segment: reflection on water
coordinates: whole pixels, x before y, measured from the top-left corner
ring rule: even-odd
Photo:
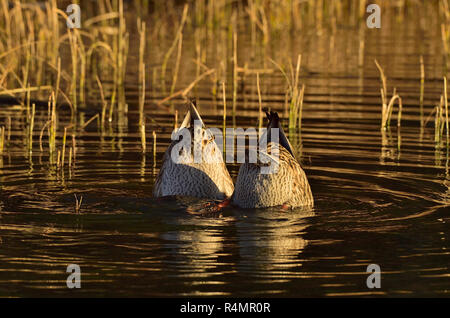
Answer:
[[[425,118],[431,112],[441,93],[443,62],[441,54],[441,40],[435,12],[425,5],[426,13],[418,19],[416,9],[407,10],[411,16],[400,18],[388,10],[381,30],[370,30],[352,20],[346,26],[317,26],[299,36],[274,37],[268,44],[253,45],[245,34],[238,34],[239,48],[237,52],[240,70],[248,68],[248,73],[240,72],[235,122],[238,127],[256,127],[258,122],[258,102],[255,70],[260,70],[262,100],[263,106],[279,111],[287,122],[285,107],[285,78],[268,62],[267,55],[277,60],[303,53],[301,77],[306,86],[302,130],[286,130],[310,181],[316,204],[313,210],[248,210],[228,207],[216,215],[198,213],[208,201],[183,198],[156,200],[151,197],[154,182],[173,127],[173,113],[154,104],[164,97],[158,85],[151,85],[145,107],[149,118],[146,136],[157,130],[156,163],[152,153],[141,154],[138,126],[138,92],[135,79],[136,60],[130,59],[126,89],[128,108],[102,132],[93,124],[77,137],[76,168],[59,170],[51,166],[46,152],[40,152],[37,143],[32,154],[24,150],[25,126],[22,115],[12,106],[1,105],[0,120],[11,116],[11,139],[7,152],[0,156],[0,296],[222,296],[274,295],[279,296],[448,296],[450,288],[448,281],[450,180],[448,151],[434,145],[434,129],[432,122],[420,129],[421,114],[419,104],[419,56],[424,55],[426,79],[424,105]],[[385,67],[390,86],[396,87],[403,100],[402,126],[380,131],[380,85],[374,57]],[[199,109],[208,127],[222,127],[222,96],[210,94],[214,83],[204,80],[196,87]],[[205,56],[208,63],[227,66],[228,29],[218,29],[198,36],[210,46]],[[66,288],[66,266],[71,263],[80,264],[82,271],[82,289],[74,291]],[[379,264],[382,271],[382,290],[369,290],[366,286],[366,267],[372,263]],[[185,62],[180,67],[179,84],[182,89],[192,83],[198,64]],[[196,60],[196,48],[190,45],[191,30],[187,30],[183,50],[183,61]],[[172,40],[168,36],[152,48],[155,61],[161,60]],[[40,131],[47,117],[47,109],[38,107],[36,111],[36,131]],[[89,109],[79,114],[79,122],[86,122],[94,114]],[[74,213],[75,195],[83,198],[80,214]],[[61,128],[69,123],[70,115],[62,111],[59,119]],[[176,99],[171,107],[184,114],[181,99]],[[239,165],[229,164],[229,169],[234,179]],[[131,46],[130,58],[136,53]],[[229,115],[228,126],[234,121]]]

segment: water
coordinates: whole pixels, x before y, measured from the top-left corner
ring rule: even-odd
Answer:
[[[263,106],[284,112],[285,79],[262,54],[275,57],[281,54],[279,46],[290,47],[294,61],[297,53],[303,53],[301,81],[307,84],[302,132],[290,131],[289,137],[309,179],[315,200],[315,209],[287,211],[275,209],[247,210],[228,206],[220,216],[198,214],[207,200],[180,198],[176,200],[157,200],[151,197],[153,186],[173,125],[173,114],[153,105],[165,96],[156,88],[149,89],[145,112],[155,121],[147,125],[147,137],[157,131],[157,162],[154,166],[151,150],[142,157],[137,124],[137,92],[135,66],[131,58],[126,88],[128,111],[110,131],[100,135],[95,122],[77,137],[77,156],[75,169],[58,171],[48,163],[48,152],[40,152],[36,134],[33,154],[29,156],[24,146],[24,123],[14,106],[2,106],[0,117],[12,116],[11,144],[0,159],[0,296],[349,296],[448,296],[450,287],[449,254],[450,189],[448,152],[435,148],[433,118],[424,130],[420,129],[419,89],[420,81],[419,55],[424,55],[426,77],[424,118],[431,112],[443,89],[442,78],[443,63],[439,27],[434,12],[413,11],[400,20],[390,11],[379,31],[363,28],[364,48],[360,47],[361,30],[354,26],[340,27],[334,34],[326,29],[312,29],[306,36],[273,38],[269,46],[253,48],[245,34],[240,35],[239,61],[243,63],[253,54],[249,68],[272,68],[273,72],[261,75]],[[373,62],[375,57],[385,67],[390,93],[395,85],[403,99],[404,109],[401,129],[397,130],[395,112],[391,131],[384,136],[380,131],[381,112],[378,73]],[[256,92],[255,74],[247,75],[238,96],[236,125],[243,128],[257,126],[258,99]],[[221,97],[212,98],[210,81],[203,81],[197,89],[199,109],[207,125],[221,127]],[[81,265],[82,289],[70,291],[66,286],[66,266],[73,263]],[[379,264],[382,272],[381,289],[368,289],[366,268],[371,263]],[[178,87],[185,88],[195,77],[195,63],[182,63]],[[46,106],[37,108],[36,131],[40,131],[48,113]],[[187,35],[184,43],[183,60],[189,61],[196,55]],[[69,121],[69,115],[61,110],[58,142],[63,128]],[[83,198],[80,213],[75,214],[75,195]],[[212,61],[216,56],[217,43],[212,43],[208,55]],[[239,166],[231,164],[227,167],[235,179]],[[230,93],[228,103],[228,126],[232,123]],[[178,99],[173,104],[184,115],[183,103]],[[88,120],[96,111],[90,108],[83,115]],[[165,52],[169,42],[152,50]],[[214,41],[226,38],[226,30]],[[147,149],[153,148],[149,139]]]

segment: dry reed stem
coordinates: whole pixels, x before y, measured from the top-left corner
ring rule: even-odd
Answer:
[[[52,120],[48,120],[44,125],[41,130],[39,139],[40,149],[41,153],[43,151],[42,140],[45,129],[46,128],[50,125],[51,121]]]
[[[375,59],[374,61],[380,73],[381,80],[382,84],[382,98],[383,110],[387,104],[387,100],[386,102],[387,94],[387,90],[386,77],[382,68],[379,64],[377,60]]]
[[[8,143],[10,141],[11,133],[11,118],[9,115],[7,118],[7,127],[8,129],[7,132],[8,130],[7,135],[7,139]]]
[[[444,99],[445,109],[445,113],[446,119],[445,117],[446,129],[446,135],[447,147],[449,147],[449,125],[448,110],[448,106],[447,87],[447,79],[445,75],[444,77]]]
[[[35,103],[33,103],[32,106],[30,122],[29,131],[29,151],[32,151],[33,143],[33,134],[35,119]]]
[[[47,85],[45,86],[30,87],[22,88],[12,89],[0,91],[0,95],[11,95],[20,93],[36,91],[45,90],[51,90],[52,88],[52,86]]]
[[[72,147],[69,147],[69,158],[68,167],[70,168],[72,165],[72,161],[73,151]]]
[[[107,102],[105,98],[102,84],[98,76],[97,74],[96,79],[99,89],[102,102],[101,122],[102,129],[104,128],[105,118],[106,114]]]
[[[236,112],[237,90],[238,82],[237,75],[238,77],[237,68],[237,33],[235,28],[234,26],[233,39],[233,88],[232,103],[232,107],[233,127],[234,125],[235,118]]]
[[[146,24],[138,19],[138,32],[140,36],[139,49],[139,83],[141,86],[141,92],[139,95],[139,126],[143,125],[144,121],[145,121],[144,114],[145,87],[145,66],[144,62],[145,46]]]
[[[145,125],[145,115],[144,111],[146,87],[145,82],[145,72],[142,72],[141,93],[140,91],[139,98],[139,124],[140,126]],[[145,64],[142,64],[142,69],[145,70]]]
[[[2,155],[4,150],[5,131],[5,127],[3,126],[1,127],[0,128],[0,155]]]
[[[303,84],[300,92],[299,103],[299,108],[298,125],[299,130],[301,133],[302,123],[303,105],[303,104],[305,88],[305,84]]]
[[[169,94],[173,94],[174,91],[176,86],[180,64],[182,52],[183,35],[181,33],[178,42],[178,46],[177,57],[174,71],[171,89]]]
[[[226,150],[226,120],[227,114],[226,95],[226,91],[225,82],[222,82],[222,88],[223,106],[223,155],[225,158]]]
[[[262,102],[260,86],[260,82],[259,73],[256,73],[257,77],[257,86],[258,100],[259,104],[258,115],[258,121],[259,129],[263,128],[262,127]]]
[[[156,103],[156,106],[161,107],[163,103],[164,103],[176,97],[181,96],[186,97],[186,96],[192,89],[195,85],[205,77],[215,72],[215,69],[209,69],[209,70],[203,73],[186,87],[185,89],[181,90],[180,90],[165,98]],[[166,109],[165,106],[164,109]]]
[[[175,110],[174,121],[174,129],[177,130],[178,126],[178,110]]]
[[[161,76],[163,83],[163,89],[165,92],[165,75],[168,61],[180,38],[182,34],[185,23],[186,22],[189,5],[185,4],[182,15],[181,21],[174,40],[173,41],[168,51],[165,55],[163,61],[161,69]]]
[[[81,206],[83,200],[83,196],[80,196],[80,200],[78,200],[78,198],[76,194],[74,194],[75,198],[75,213],[78,214],[80,212]]]
[[[424,83],[425,77],[424,64],[423,57],[421,54],[420,59],[420,72],[421,76],[420,83],[420,116],[421,126],[423,126],[423,110],[424,92]]]
[[[59,168],[61,164],[60,162],[61,156],[61,152],[59,149],[57,152],[57,167]]]
[[[94,120],[99,118],[99,114],[98,113],[92,117],[83,125],[79,128],[80,131],[84,130],[86,127],[87,126]]]
[[[436,147],[440,147],[441,142],[442,138],[442,134],[444,126],[443,110],[444,106],[444,97],[442,94],[440,97],[440,102],[438,106],[436,106],[435,110],[435,141]]]
[[[157,143],[156,136],[156,132],[154,131],[152,132],[153,138],[153,167],[156,167],[156,141]]]
[[[146,142],[145,125],[145,118],[144,118],[142,123],[139,127],[140,129],[141,143],[142,153],[145,153],[146,151]]]

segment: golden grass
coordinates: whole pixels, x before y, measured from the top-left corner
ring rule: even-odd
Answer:
[[[37,126],[41,128],[39,141],[41,152],[44,133],[47,129],[50,160],[59,160],[59,165],[64,166],[66,148],[67,126],[64,130],[62,151],[57,151],[56,142],[59,103],[63,100],[70,106],[72,130],[82,130],[94,120],[100,121],[102,133],[107,120],[111,129],[113,120],[120,121],[121,112],[125,109],[125,79],[130,41],[125,18],[123,0],[100,0],[87,13],[82,29],[68,29],[65,25],[66,13],[58,8],[56,0],[47,1],[44,9],[32,3],[10,2],[6,0],[0,0],[2,11],[0,15],[0,96],[15,96],[26,112],[24,118],[27,124],[28,146],[32,151],[33,143],[33,132]],[[192,11],[187,3],[180,11],[174,3],[159,3],[154,5],[160,9],[150,13],[142,11],[137,26],[139,36],[138,61],[139,77],[139,125],[141,148],[145,152],[145,124],[146,72],[150,71],[153,75],[147,98],[151,101],[153,92],[159,92],[158,82],[161,78],[164,95],[156,100],[156,107],[168,109],[165,104],[177,98],[186,98],[200,81],[210,75],[214,102],[221,82],[223,94],[223,120],[224,138],[223,151],[225,155],[225,134],[227,115],[225,80],[231,79],[233,126],[235,122],[239,82],[248,74],[256,74],[258,101],[258,127],[263,127],[261,86],[260,79],[261,74],[274,72],[265,65],[247,67],[254,57],[242,56],[243,68],[238,65],[238,34],[246,22],[250,22],[253,51],[259,44],[265,50],[261,57],[266,58],[266,44],[280,32],[299,30],[317,22],[320,29],[328,26],[336,28],[338,22],[349,18],[360,19],[364,2],[359,0],[359,10],[346,14],[350,1],[328,2],[303,1],[251,0],[246,4],[217,0],[194,2]],[[289,111],[289,128],[301,130],[302,125],[305,85],[300,82],[301,57],[300,53],[294,66],[291,60],[285,69],[271,59],[273,64],[282,72],[287,81],[286,104]],[[381,84],[382,112],[381,128],[385,130],[389,128],[395,104],[398,104],[397,126],[401,126],[402,108],[402,99],[395,91],[389,99],[387,89],[387,79],[381,66],[375,61],[380,74]],[[195,78],[186,88],[180,89],[180,69],[185,61],[184,51],[191,43],[183,43],[189,37],[184,34],[195,31]],[[447,146],[449,142],[447,87],[447,79],[444,78],[444,89],[442,101],[435,110],[440,142],[446,127]],[[205,44],[224,29],[226,44],[217,44],[220,49],[225,52],[218,63],[205,60],[209,49]],[[450,35],[449,28],[448,0],[441,0],[439,4],[442,12],[441,31],[443,50],[447,61]],[[101,111],[83,124],[77,124],[79,108],[88,106],[90,99],[101,98]],[[42,123],[35,123],[35,100],[42,99],[51,90],[48,106],[48,118]],[[167,43],[168,50],[164,51],[157,62],[150,60],[150,48],[146,48],[146,44],[161,40],[164,46],[166,37],[170,39]],[[425,126],[423,118],[425,74],[423,56],[420,56],[420,97],[421,126]],[[12,118],[8,117],[8,124],[2,128],[2,152],[10,139]],[[69,157],[69,166],[75,163],[75,136],[73,133]],[[166,80],[168,68],[171,73],[170,91],[165,91]],[[138,0],[133,3],[140,8],[146,7],[146,1]],[[94,95],[91,86],[96,81],[100,94]],[[153,147],[156,152],[156,133],[153,131]],[[178,122],[178,114],[175,110],[175,130]],[[174,17],[178,23],[170,30]],[[146,65],[152,69],[146,71]],[[96,16],[88,16],[95,12]]]
[[[258,112],[258,125],[259,129],[261,129],[263,125],[262,120],[263,122],[262,107],[262,102],[260,86],[260,81],[259,74],[257,71],[257,84],[258,102],[259,107]]]
[[[152,132],[153,140],[153,167],[156,167],[156,158],[157,150],[157,146],[156,142],[157,142],[156,136],[156,132],[154,131]]]
[[[289,77],[283,67],[278,64],[274,60],[270,59],[271,62],[278,68],[285,78],[288,85],[288,88],[286,92],[286,103],[288,103],[289,115],[289,129],[301,128],[301,124],[303,112],[303,103],[305,87],[304,83],[300,88],[299,80],[301,61],[301,54],[298,54],[297,61],[295,71],[291,61],[289,64],[290,74]]]
[[[420,123],[422,127],[423,125],[423,112],[424,92],[424,87],[425,77],[424,64],[423,57],[421,54],[420,59],[420,75],[421,73],[420,80],[420,96],[419,100],[420,110]]]
[[[6,127],[2,126],[0,128],[0,155],[2,155],[4,150],[5,133],[5,128]]]
[[[167,66],[167,64],[178,42],[179,47],[180,45],[179,43],[182,37],[182,34],[185,23],[186,23],[189,6],[188,4],[185,4],[182,15],[180,24],[176,33],[176,35],[169,49],[165,55],[163,61],[161,68],[161,76],[163,87],[163,92],[165,92],[166,91],[165,86],[165,77]]]
[[[222,88],[223,106],[223,155],[225,159],[226,151],[226,124],[227,112],[226,95],[226,91],[225,82],[222,82]]]
[[[380,88],[382,103],[382,112],[381,125],[381,129],[386,130],[390,127],[391,117],[392,117],[393,109],[395,102],[398,101],[398,105],[397,126],[399,127],[401,126],[402,106],[402,100],[400,96],[396,93],[396,89],[394,88],[393,94],[388,103],[387,101],[388,97],[387,88],[387,79],[383,69],[380,65],[376,59],[374,61],[380,73],[381,88]]]

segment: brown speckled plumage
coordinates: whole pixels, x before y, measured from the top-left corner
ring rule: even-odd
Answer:
[[[172,161],[171,154],[173,147],[180,141],[173,141],[164,154],[163,163],[156,180],[153,193],[155,197],[159,197],[175,195],[199,197],[200,198],[223,199],[232,195],[234,188],[233,183],[225,164],[222,159],[222,154],[216,143],[213,139],[206,137],[201,140],[203,150],[208,145],[208,150],[204,152],[204,156],[210,158],[214,159],[214,163],[209,163],[204,161],[200,163],[194,163],[192,153],[180,153],[180,163],[176,163]],[[183,122],[184,127],[189,129],[191,136],[191,149],[194,149],[194,142],[192,121],[201,119],[195,107],[191,102],[190,108]]]
[[[306,176],[302,168],[293,155],[292,148],[283,131],[279,123],[279,119],[277,114],[273,112],[267,115],[269,119],[268,132],[270,128],[279,128],[279,142],[278,147],[279,151],[278,166],[277,172],[269,174],[262,174],[261,169],[262,163],[245,163],[241,165],[235,185],[235,190],[232,199],[232,203],[244,208],[261,208],[282,205],[287,205],[291,207],[308,206],[312,207],[314,203],[312,193]],[[270,154],[275,145],[270,139],[269,135],[267,151]]]

